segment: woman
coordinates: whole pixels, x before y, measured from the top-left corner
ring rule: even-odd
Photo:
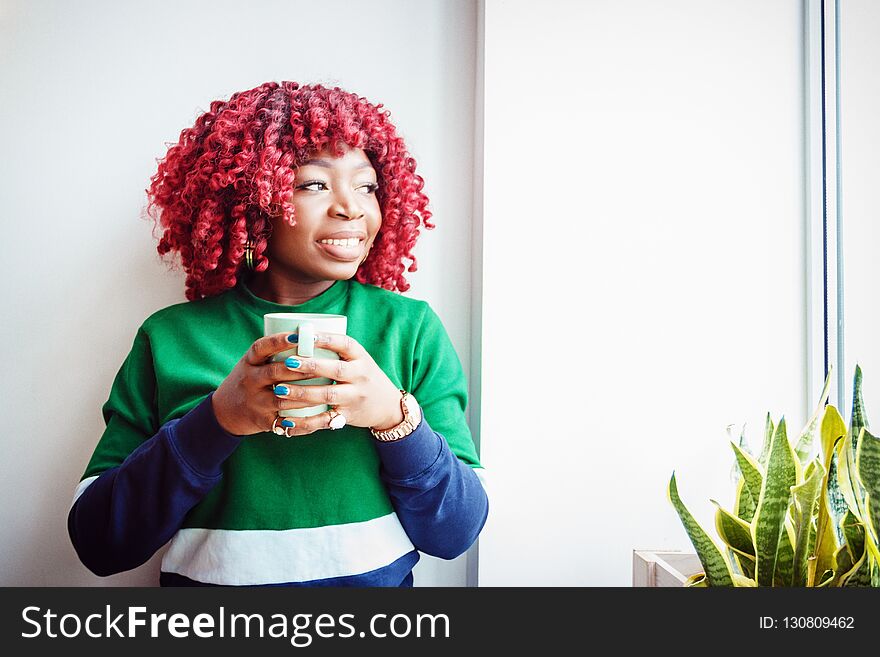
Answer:
[[[100,576],[135,568],[171,539],[161,567],[161,585],[410,586],[419,551],[451,560],[474,542],[486,519],[489,503],[476,471],[481,468],[464,417],[466,386],[459,360],[439,319],[426,303],[405,298],[404,259],[415,271],[414,247],[421,223],[432,229],[422,178],[383,108],[342,90],[286,82],[265,84],[212,104],[169,150],[151,181],[149,211],[164,231],[158,249],[161,254],[179,253],[185,271],[188,302],[162,309],[143,322],[102,410],[107,427],[80,482],[68,520],[70,537],[83,564]],[[298,341],[296,333],[262,336],[263,314],[273,312],[331,313],[348,316],[348,335],[318,334],[314,345],[339,353],[340,360],[301,357],[275,363],[269,359]],[[331,411],[306,418],[279,417],[279,411],[328,403]],[[284,386],[280,382],[325,376],[337,382],[330,386]]]

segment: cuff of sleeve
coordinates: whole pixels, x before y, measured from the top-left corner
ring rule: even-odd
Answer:
[[[392,442],[385,442],[375,441],[382,464],[387,476],[394,479],[408,479],[416,476],[428,469],[436,462],[442,450],[443,441],[430,427],[424,418],[410,435],[398,441]]]
[[[173,441],[180,455],[192,469],[203,476],[216,477],[221,473],[221,464],[232,454],[244,438],[228,433],[219,425],[213,411],[211,393],[199,404],[179,420],[173,430]]]

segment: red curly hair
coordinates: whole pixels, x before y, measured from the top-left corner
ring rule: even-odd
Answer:
[[[249,236],[255,243],[254,270],[265,271],[270,264],[265,254],[271,232],[270,217],[281,217],[292,226],[297,222],[292,203],[296,166],[318,151],[330,147],[341,155],[343,147],[364,149],[378,176],[377,198],[384,218],[370,254],[357,270],[355,280],[392,290],[406,291],[409,287],[404,276],[404,259],[411,261],[407,271],[416,271],[417,263],[412,251],[419,235],[419,227],[433,228],[423,179],[415,173],[416,164],[381,104],[373,105],[364,98],[340,89],[292,82],[267,82],[253,89],[233,94],[228,101],[216,101],[186,129],[160,162],[148,191],[147,213],[164,231],[157,250],[162,255],[178,251],[186,274],[186,297],[191,300],[215,295],[235,286],[244,263],[245,244]]]

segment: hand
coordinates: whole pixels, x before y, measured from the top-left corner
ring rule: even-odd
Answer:
[[[322,404],[328,404],[334,407],[335,411],[344,415],[348,424],[356,426],[383,429],[391,428],[403,421],[404,416],[400,405],[401,393],[364,348],[353,338],[346,335],[325,333],[316,335],[315,346],[335,352],[340,355],[340,360],[320,358],[293,357],[300,363],[298,367],[285,370],[285,381],[324,377],[336,381],[336,385],[288,386],[288,394],[280,398],[285,404],[284,408],[301,408]],[[331,415],[328,411],[314,416],[303,418],[292,418],[297,426],[286,431],[288,436],[305,435],[328,427]]]
[[[298,377],[295,370],[289,369],[284,362],[270,362],[272,355],[292,349],[296,343],[296,334],[280,333],[260,338],[255,341],[215,392],[212,399],[214,413],[220,426],[229,433],[236,435],[249,435],[272,430],[273,423],[278,416],[278,411],[310,405],[299,404],[289,399],[279,397],[273,391],[274,386],[283,382],[307,377]],[[300,418],[291,418],[291,421],[299,423]],[[289,386],[299,388],[305,386]]]

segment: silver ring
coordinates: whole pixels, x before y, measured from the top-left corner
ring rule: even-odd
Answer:
[[[272,432],[277,435],[282,436],[282,435],[286,436],[286,429],[277,425],[278,421],[283,419],[277,415],[273,421],[272,428]]]
[[[348,423],[344,415],[334,409],[330,409],[329,413],[330,417],[328,424],[328,426],[331,430],[335,430],[343,428]]]

